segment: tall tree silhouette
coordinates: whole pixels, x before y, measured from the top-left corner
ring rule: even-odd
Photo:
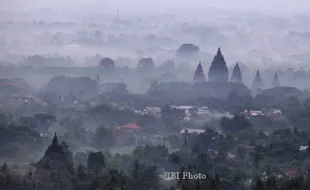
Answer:
[[[101,60],[100,59],[99,65],[99,69],[105,74],[110,74],[114,73],[115,69],[115,64],[114,60],[111,60],[113,59],[106,57],[108,58],[105,58]]]

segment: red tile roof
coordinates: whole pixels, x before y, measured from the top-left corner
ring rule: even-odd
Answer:
[[[141,127],[134,123],[129,123],[125,125],[121,128],[132,129],[141,129]]]
[[[246,145],[245,144],[244,149],[247,153],[252,152],[254,151],[254,147],[249,145]]]
[[[118,105],[119,104],[112,102],[114,103],[109,103],[110,106],[117,107]]]
[[[21,85],[17,83],[12,82],[8,82],[0,85],[9,86],[13,86],[19,88],[24,89],[24,86]]]
[[[296,170],[288,170],[284,173],[287,175],[291,177],[292,177],[296,176],[297,172]]]

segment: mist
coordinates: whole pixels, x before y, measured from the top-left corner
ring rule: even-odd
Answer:
[[[271,181],[276,189],[289,189],[295,184],[306,189],[310,183],[309,168],[303,164],[309,162],[310,116],[310,24],[310,0],[110,0],[0,0],[0,166],[0,189],[53,189],[57,190],[94,189],[177,189],[181,185],[190,189],[209,189],[209,184],[226,189],[250,189],[250,185],[264,186],[266,178],[268,189]],[[171,172],[187,171],[196,173],[205,172],[209,179],[192,181],[188,180],[167,181],[158,177],[161,170]]]

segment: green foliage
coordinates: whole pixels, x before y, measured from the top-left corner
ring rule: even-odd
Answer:
[[[180,164],[181,163],[181,159],[180,158],[177,154],[173,153],[171,154],[170,154],[168,159],[169,159],[170,162],[176,164]]]
[[[99,148],[99,149],[113,146],[114,144],[114,135],[112,129],[103,127],[104,126],[101,126],[96,129],[95,135],[93,139],[93,144],[94,142],[95,147]]]
[[[239,115],[237,115],[232,118],[233,119],[225,118],[225,117],[221,119],[221,125],[222,129],[228,132],[237,132],[251,128],[252,124],[243,116]]]
[[[92,170],[93,171],[97,170],[101,170],[106,167],[106,164],[104,156],[101,152],[93,152],[95,153],[90,153],[88,157],[87,164],[87,166],[88,170]]]
[[[168,148],[162,145],[151,146],[147,145],[146,146],[142,146],[135,148],[135,150],[133,152],[133,157],[140,162],[149,166],[159,166],[164,163],[166,162],[166,158],[170,155],[169,154]]]
[[[112,74],[115,70],[115,64],[114,60],[111,60],[113,59],[106,57],[108,58],[105,58],[101,59],[99,63],[99,67],[100,71],[104,73],[105,74]]]
[[[135,160],[131,174],[132,184],[131,189],[135,190],[154,189],[158,189],[159,187],[159,179],[157,169],[158,168],[154,166],[152,167],[148,167],[142,164],[141,164],[136,160]]]
[[[152,58],[148,57],[149,58],[142,58],[138,63],[137,67],[137,71],[142,72],[149,72],[153,70],[155,66],[154,61]]]
[[[65,134],[66,140],[71,140],[73,141],[78,140],[83,141],[85,137],[86,133],[86,131],[84,127],[83,128],[83,123],[81,118],[65,118],[60,121],[60,125],[67,131]]]
[[[182,165],[181,171],[187,171],[203,173],[208,173],[208,178],[204,180],[180,180],[176,186],[176,181],[171,182],[170,186],[186,189],[245,189],[245,184],[248,180],[252,180],[253,189],[275,190],[290,189],[309,189],[309,175],[306,171],[309,167],[309,150],[300,150],[300,146],[310,145],[308,124],[310,105],[309,100],[303,101],[296,98],[291,98],[281,105],[284,115],[294,127],[276,129],[272,123],[263,122],[263,118],[257,117],[257,125],[267,125],[263,132],[254,127],[247,118],[238,114],[232,118],[221,118],[221,126],[223,131],[207,128],[205,132],[200,134],[187,134],[186,142],[187,146],[183,147],[183,137],[179,133],[177,127],[196,125],[192,123],[185,123],[182,119],[185,114],[166,106],[162,108],[163,120],[154,117],[146,116],[141,117],[129,110],[120,110],[107,106],[101,106],[88,110],[84,114],[98,121],[107,120],[112,123],[123,124],[129,121],[143,122],[143,126],[156,125],[160,130],[168,129],[160,126],[164,124],[168,127],[173,126],[174,130],[167,130],[172,135],[166,138],[175,150],[170,150],[162,145],[147,145],[137,147],[132,154],[104,154],[100,152],[92,153],[76,153],[74,157],[75,165],[72,161],[72,156],[66,143],[61,143],[54,150],[58,151],[60,147],[65,158],[69,161],[71,168],[60,167],[54,169],[58,162],[62,162],[63,158],[52,151],[50,158],[57,158],[45,164],[49,167],[38,166],[36,172],[27,174],[23,176],[16,174],[5,165],[0,170],[0,187],[10,190],[20,190],[22,185],[27,190],[33,190],[33,180],[41,176],[40,169],[49,175],[51,179],[34,183],[37,185],[43,183],[45,189],[53,188],[58,189],[131,189],[136,190],[164,189],[158,175],[160,170],[171,171],[179,171]],[[33,152],[38,150],[41,145],[37,142],[44,142],[39,133],[27,127],[11,126],[13,127],[2,127],[0,132],[2,145],[0,151],[0,156],[11,156],[24,150],[31,152],[30,148],[34,148]],[[92,139],[92,144],[83,140],[81,144],[88,143],[101,149],[115,145],[114,140],[115,132],[112,128],[98,127]],[[67,139],[84,139],[85,134],[91,134],[86,131],[81,124],[84,120],[72,119],[72,121],[63,121],[63,126],[71,132]],[[225,105],[227,101],[222,100],[219,107],[225,109],[237,110],[238,106],[232,103],[233,107]],[[241,101],[236,94],[232,93],[229,101]],[[290,170],[297,170],[296,176],[286,174]],[[34,141],[33,137],[40,139]],[[87,164],[87,169],[82,166]]]
[[[1,126],[0,129],[0,142],[2,146],[0,150],[0,155],[9,157],[30,156],[31,152],[31,150],[41,151],[43,147],[43,139],[40,134],[40,133],[31,128],[22,126],[13,126],[7,127]]]

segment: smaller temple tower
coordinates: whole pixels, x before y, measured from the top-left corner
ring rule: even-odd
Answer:
[[[273,87],[275,87],[280,86],[280,82],[277,72],[276,72],[273,79],[272,86]]]
[[[262,78],[261,78],[259,70],[257,70],[256,75],[253,82],[252,89],[253,95],[257,95],[264,87],[264,84]]]
[[[239,66],[238,62],[237,62],[234,67],[231,75],[231,82],[239,83],[243,83],[243,79],[241,70]]]
[[[55,132],[52,142],[48,147],[43,157],[35,164],[36,170],[34,174],[34,179],[38,190],[39,189],[60,189],[59,186],[62,189],[74,190],[72,182],[73,176],[73,163],[72,154],[69,152],[67,144],[65,142],[59,143],[58,137]]]
[[[203,68],[202,67],[201,63],[200,61],[197,67],[193,78],[193,82],[194,84],[198,83],[202,83],[206,82],[206,81]]]

